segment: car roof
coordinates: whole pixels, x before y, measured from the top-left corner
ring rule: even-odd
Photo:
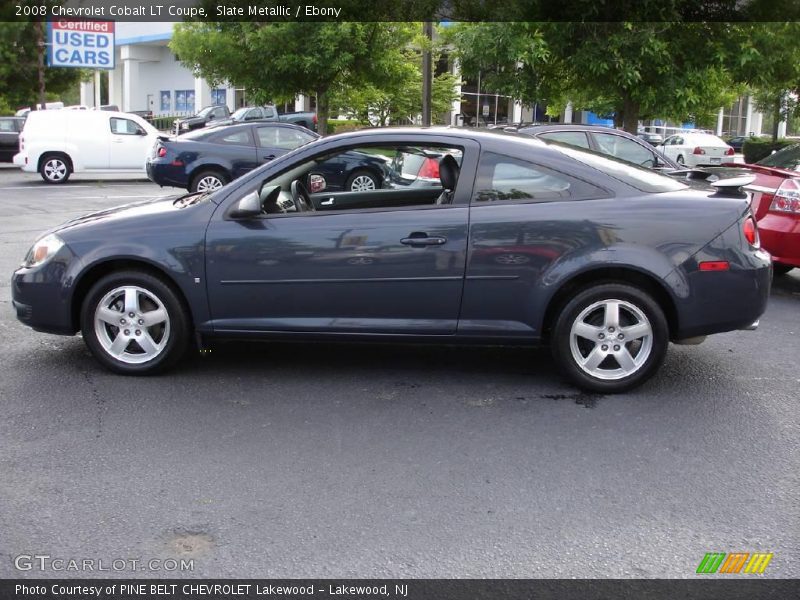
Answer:
[[[542,124],[520,127],[518,131],[529,135],[553,131],[567,130],[599,132],[600,133],[614,133],[634,137],[634,135],[622,130],[611,127],[600,125],[574,124],[561,123],[553,124]]]

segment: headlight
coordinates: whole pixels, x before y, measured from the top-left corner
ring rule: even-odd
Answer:
[[[55,255],[64,245],[63,240],[54,234],[50,234],[37,241],[31,248],[27,254],[22,266],[27,268],[39,266],[47,261]]]

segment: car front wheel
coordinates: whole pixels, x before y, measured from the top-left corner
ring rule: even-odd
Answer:
[[[112,371],[123,374],[150,374],[167,368],[179,360],[186,350],[189,334],[189,320],[175,291],[161,279],[148,273],[136,271],[127,271],[108,275],[97,282],[89,292],[83,304],[81,316],[82,333],[86,344],[97,360]]]
[[[606,283],[584,289],[565,304],[557,317],[551,341],[554,358],[571,381],[579,387],[595,393],[616,393],[626,391],[643,383],[655,373],[663,361],[668,347],[669,335],[666,319],[662,310],[649,294],[638,288],[622,284]]]

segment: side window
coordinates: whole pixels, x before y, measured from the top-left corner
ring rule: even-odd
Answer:
[[[216,108],[213,112],[213,118],[216,119],[223,119],[226,117],[224,109],[220,108]]]
[[[15,125],[13,121],[9,119],[0,119],[0,132],[15,132],[16,130]]]
[[[262,117],[262,110],[259,108],[255,108],[251,110],[250,110],[248,114],[247,115],[246,120],[252,120],[261,119]]]
[[[673,144],[676,145],[683,145],[684,143],[684,139],[681,137],[676,136],[673,141]]]
[[[312,140],[313,136],[297,130],[283,127],[276,127],[276,146],[282,148],[292,150]]]
[[[145,132],[138,124],[131,120],[120,118],[110,118],[110,123],[111,133],[118,135],[135,135]]]
[[[544,201],[564,199],[577,199],[595,197],[604,195],[600,189],[582,181],[526,161],[485,151],[480,160],[474,202],[511,201]]]
[[[277,147],[277,136],[276,127],[268,126],[256,128],[256,134],[259,146],[264,147]]]
[[[272,107],[264,107],[263,111],[264,117],[265,118],[273,118],[276,116],[275,109]]]
[[[543,139],[556,141],[587,149],[590,148],[589,142],[585,132],[579,131],[556,131],[541,134],[539,137]]]
[[[615,134],[599,133],[593,133],[599,149],[603,153],[637,165],[651,167],[655,165],[654,154],[649,150],[643,146],[631,140]]]
[[[241,145],[254,146],[252,135],[248,129],[241,129],[236,131],[219,134],[212,138],[210,142],[229,145]]]

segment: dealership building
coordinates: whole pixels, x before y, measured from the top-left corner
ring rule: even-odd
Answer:
[[[115,22],[114,69],[96,72],[94,79],[81,83],[81,104],[89,107],[101,105],[101,77],[107,77],[107,104],[117,105],[122,111],[150,111],[156,116],[192,114],[208,104],[226,104],[231,111],[248,104],[246,90],[227,83],[213,87],[180,63],[179,59],[168,46],[175,24],[171,22]],[[525,106],[509,97],[482,89],[479,79],[466,81],[458,88],[459,96],[444,119],[452,125],[530,122],[546,120],[543,105]],[[750,97],[744,96],[730,108],[720,109],[715,128],[717,134],[738,135],[762,132],[763,115],[756,110]],[[568,106],[559,119],[563,122],[612,125],[610,121],[592,113]],[[284,110],[315,110],[315,99],[298,95],[293,105],[278,107]],[[458,66],[445,60],[436,65],[439,70],[447,69],[457,74]],[[778,132],[785,136],[786,124],[780,123]]]

